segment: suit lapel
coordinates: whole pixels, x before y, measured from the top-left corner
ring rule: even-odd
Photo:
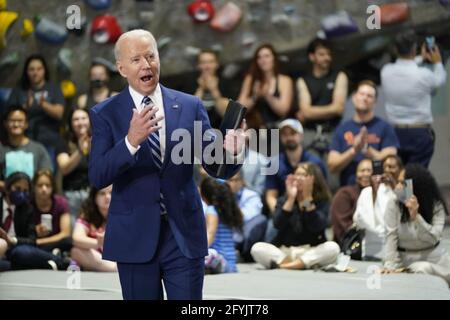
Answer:
[[[170,138],[173,131],[178,127],[179,119],[181,112],[182,105],[178,102],[176,96],[171,93],[168,89],[161,85],[160,84],[162,94],[164,111],[165,115],[166,135],[166,145],[162,170],[166,167],[169,161],[170,156],[172,148],[172,143]]]
[[[128,131],[129,125],[129,121],[131,120],[133,113],[133,108],[135,108],[133,100],[130,94],[128,86],[126,88],[119,93],[119,96],[116,105],[117,109],[118,107],[117,114],[122,125],[127,128],[127,132]]]

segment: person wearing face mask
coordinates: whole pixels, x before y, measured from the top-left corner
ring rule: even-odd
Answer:
[[[63,191],[65,196],[69,202],[72,224],[73,226],[82,203],[87,198],[89,191],[88,164],[91,142],[91,127],[89,117],[87,110],[81,109],[75,109],[69,117],[69,126],[68,143],[61,145],[57,148],[57,160],[59,169],[63,176]]]
[[[88,197],[83,204],[81,212],[75,226],[73,233],[73,247],[71,251],[71,258],[76,261],[79,266],[85,270],[107,272],[117,272],[117,267],[116,263],[102,259],[103,246],[106,223],[111,197],[112,185],[101,189],[92,188]]]
[[[318,166],[308,162],[299,164],[294,173],[288,176],[286,180],[286,193],[278,199],[274,219],[274,226],[278,229],[278,233],[272,243],[258,242],[252,246],[251,254],[255,261],[261,264],[266,268],[277,268],[298,270],[311,268],[315,266],[324,266],[335,263],[340,250],[338,244],[332,241],[326,241],[325,230],[327,226],[327,215],[331,193]]]
[[[407,164],[404,170],[400,173],[398,182],[395,188],[397,197],[389,201],[385,217],[386,233],[386,253],[383,261],[384,267],[381,273],[390,273],[401,272],[405,268],[414,273],[429,274],[443,278],[450,286],[450,255],[441,242],[446,218],[449,212],[435,179],[427,169],[419,164]],[[412,194],[408,194],[405,185],[406,179],[412,179]]]
[[[12,270],[35,269],[43,269],[64,270],[67,266],[61,258],[36,247],[36,233],[33,213],[33,209],[29,200],[29,194],[31,187],[31,183],[30,179],[25,173],[19,172],[15,172],[8,177],[5,182],[5,191],[0,202],[0,243],[1,255],[9,261]]]
[[[363,159],[358,164],[356,170],[356,183],[352,185],[341,187],[335,195],[332,202],[330,211],[334,241],[341,243],[345,234],[353,224],[353,216],[355,212],[357,201],[362,189],[366,187],[370,186],[373,169],[372,162],[370,159]]]
[[[93,63],[89,70],[89,89],[87,93],[83,94],[78,97],[77,104],[78,108],[84,109],[88,110],[97,104],[107,99],[108,98],[117,94],[117,92],[111,91],[108,86],[110,78],[109,70],[105,65],[98,63]]]

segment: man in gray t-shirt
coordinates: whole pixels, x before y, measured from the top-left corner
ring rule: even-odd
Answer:
[[[43,145],[30,139],[24,135],[28,126],[26,110],[19,106],[14,106],[7,109],[5,116],[5,121],[4,123],[7,135],[6,145],[0,144],[0,179],[3,180],[12,173],[18,171],[24,172],[32,178],[36,172],[41,169],[52,169],[51,159]],[[0,181],[0,189],[3,189],[3,181]]]

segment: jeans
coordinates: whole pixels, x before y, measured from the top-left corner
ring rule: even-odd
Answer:
[[[25,244],[23,245],[18,245],[7,251],[6,256],[9,261],[10,261],[12,270],[40,269],[52,269],[50,264],[47,262],[50,260],[55,262],[59,269],[63,269],[63,264],[62,259],[56,256],[37,247]]]
[[[72,250],[72,239],[69,235],[69,237],[64,238],[57,242],[47,244],[38,246],[38,248],[39,248],[47,252],[53,252],[51,251],[57,248],[60,249],[61,252],[68,252],[70,253],[71,248]]]

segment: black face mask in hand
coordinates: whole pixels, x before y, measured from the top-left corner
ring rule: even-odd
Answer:
[[[90,83],[91,88],[97,89],[106,86],[106,83],[108,83],[104,80],[98,79],[94,79],[96,80],[91,80]]]

